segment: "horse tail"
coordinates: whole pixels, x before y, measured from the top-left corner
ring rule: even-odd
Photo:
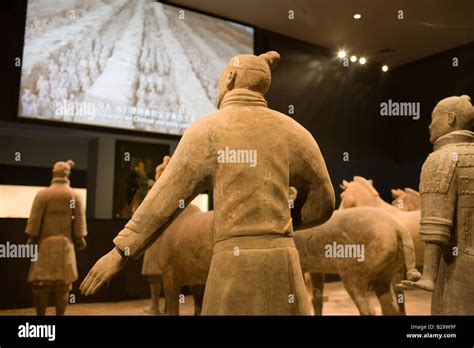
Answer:
[[[408,280],[417,281],[421,276],[420,272],[416,268],[416,261],[414,244],[413,239],[411,235],[405,226],[400,223],[398,223],[397,233],[402,245],[405,263],[406,271],[406,275]]]

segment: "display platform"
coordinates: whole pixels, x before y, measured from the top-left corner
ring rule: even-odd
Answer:
[[[123,301],[118,302],[73,304],[69,306],[66,315],[115,315],[119,316],[128,315],[136,316],[151,315],[143,309],[150,305],[150,299]],[[328,297],[324,302],[323,315],[337,316],[344,315],[356,316],[360,315],[357,308],[340,281],[327,283],[325,286],[325,297]],[[426,296],[424,292],[420,290],[416,290],[407,293],[407,315],[415,316],[422,315],[430,315],[431,298]],[[192,296],[188,295],[180,306],[180,316],[189,316],[194,315],[194,301]],[[36,310],[32,307],[30,308],[0,310],[0,315],[34,315]],[[375,308],[377,315],[381,315],[381,310],[380,305],[377,300],[375,294],[371,293],[371,301]],[[48,307],[47,315],[54,315],[54,307]],[[164,306],[164,299],[162,298],[159,305]],[[311,297],[310,292],[307,296]]]

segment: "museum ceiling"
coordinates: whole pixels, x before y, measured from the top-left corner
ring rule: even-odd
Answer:
[[[245,23],[294,38],[336,50],[343,48],[351,54],[367,56],[369,60],[388,63],[392,66],[403,65],[474,41],[474,0],[419,0],[415,1],[391,0],[378,1],[370,0],[211,0],[173,0],[166,2],[217,15]],[[294,10],[294,20],[288,20],[288,10]],[[398,19],[398,10],[403,10],[403,19]],[[363,17],[357,20],[352,17],[357,13]]]

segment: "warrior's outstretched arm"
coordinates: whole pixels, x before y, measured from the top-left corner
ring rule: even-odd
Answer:
[[[133,216],[114,240],[116,247],[97,262],[83,281],[80,287],[83,294],[89,295],[95,293],[100,287],[122,269],[126,257],[138,258],[166,229],[183,210],[183,206],[187,205],[195,196],[207,188],[216,163],[216,154],[212,151],[207,129],[207,117],[203,116],[190,126],[183,136],[169,164]]]

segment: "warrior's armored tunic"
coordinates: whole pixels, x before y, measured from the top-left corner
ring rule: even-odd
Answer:
[[[421,207],[421,234],[423,241],[437,243],[443,246],[443,250],[432,303],[432,314],[461,315],[474,315],[474,133],[469,131],[455,131],[439,138],[434,145],[434,152],[428,157],[423,166],[420,181]]]

